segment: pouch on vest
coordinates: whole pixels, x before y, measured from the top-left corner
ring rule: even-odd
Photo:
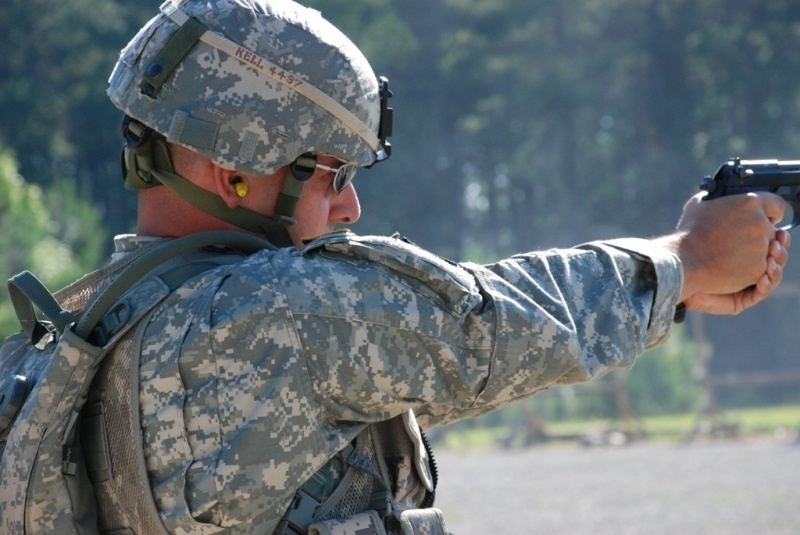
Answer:
[[[446,535],[443,517],[439,510],[431,508],[437,479],[435,465],[412,411],[408,410],[397,417],[365,426],[353,442],[328,461],[340,467],[330,471],[327,464],[299,489],[273,535],[295,535],[308,533],[314,535]],[[344,474],[337,480],[330,479],[333,473]]]
[[[379,514],[375,511],[368,511],[345,518],[325,521],[311,525],[309,529],[309,535],[387,535],[391,534],[402,535],[449,535],[446,528],[442,512],[434,507],[426,509],[416,509],[395,513],[393,523],[396,528],[388,532],[384,526]]]

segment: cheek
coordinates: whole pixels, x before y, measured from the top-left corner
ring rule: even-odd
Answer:
[[[300,199],[296,208],[295,214],[297,221],[296,227],[301,228],[309,235],[321,234],[327,230],[329,208],[329,201],[326,195],[306,195],[305,191]],[[308,192],[313,194],[313,190]]]

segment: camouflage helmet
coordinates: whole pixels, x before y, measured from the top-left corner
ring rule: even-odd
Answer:
[[[124,113],[166,137],[201,154],[223,168],[261,176],[271,174],[306,153],[327,154],[357,166],[368,166],[388,156],[391,146],[386,142],[391,110],[385,106],[389,93],[385,78],[378,80],[359,48],[317,12],[288,0],[168,0],[123,50],[109,81],[108,96]]]

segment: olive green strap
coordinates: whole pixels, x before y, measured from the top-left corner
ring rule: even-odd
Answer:
[[[290,247],[293,243],[285,227],[296,223],[293,213],[302,189],[302,181],[295,185],[289,179],[291,172],[287,173],[287,179],[281,196],[289,198],[289,203],[285,200],[276,207],[276,217],[269,217],[243,207],[230,208],[220,197],[196,185],[174,172],[167,143],[160,139],[150,139],[136,148],[124,148],[123,153],[123,173],[125,177],[125,187],[129,189],[143,189],[163,185],[174,191],[183,199],[202,211],[247,231],[265,236],[276,247]],[[315,159],[312,166],[301,157],[297,161],[304,160],[296,172],[302,177],[306,175],[309,169],[312,175],[315,168]]]
[[[8,280],[8,292],[21,326],[31,343],[35,344],[50,332],[47,328],[37,317],[33,305],[37,306],[56,328],[58,333],[62,333],[71,324],[75,321],[75,317],[68,311],[64,310],[43,284],[30,271],[24,271]]]
[[[198,209],[245,230],[264,235],[275,229],[284,226],[283,222],[248,209],[241,207],[229,208],[222,198],[171,172],[160,170],[155,170],[150,172],[162,183]]]
[[[299,157],[290,165],[286,175],[282,190],[276,202],[275,211],[275,218],[279,221],[286,225],[292,225],[297,223],[294,215],[296,206],[298,202],[303,189],[304,183],[313,176],[316,169],[316,158],[312,155],[303,154]]]
[[[152,98],[156,98],[163,85],[180,62],[195,45],[208,28],[194,18],[189,18],[168,41],[155,57],[144,74],[140,86],[141,92]]]
[[[116,278],[92,304],[75,327],[75,333],[83,339],[87,339],[95,327],[115,302],[130,288],[150,271],[170,259],[192,250],[214,245],[224,245],[250,254],[265,248],[275,249],[270,244],[259,238],[248,234],[232,231],[209,231],[171,240],[149,251],[135,260],[123,271]]]

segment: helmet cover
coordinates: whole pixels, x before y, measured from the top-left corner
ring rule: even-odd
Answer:
[[[377,135],[382,114],[378,80],[359,48],[317,12],[289,0],[168,0],[162,7],[162,12],[149,21],[123,50],[109,81],[108,95],[119,109],[166,137],[169,142],[178,143],[200,153],[221,167],[259,176],[269,175],[308,152],[327,154],[360,166],[372,165],[382,147]],[[203,35],[175,65],[156,92],[148,91],[147,80],[162,69],[160,55],[186,18],[198,23]]]

